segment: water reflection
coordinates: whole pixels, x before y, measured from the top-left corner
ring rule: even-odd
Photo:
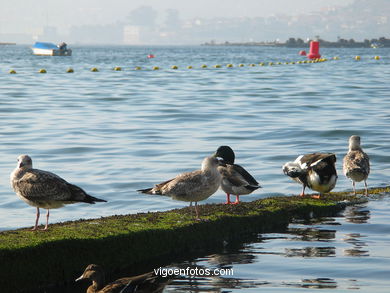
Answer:
[[[347,207],[347,208],[344,213],[345,219],[348,222],[358,224],[367,223],[370,218],[370,211],[365,209],[362,208],[364,207],[353,206],[355,207]]]
[[[294,283],[287,283],[285,284],[286,286],[303,288],[316,289],[333,289],[337,288],[337,283],[334,279],[326,278],[317,278],[313,279],[304,279],[300,282]]]

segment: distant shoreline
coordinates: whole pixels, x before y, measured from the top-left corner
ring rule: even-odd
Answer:
[[[384,38],[386,37],[382,37],[378,39],[373,39],[369,40],[367,39],[362,42],[358,42],[353,39],[345,40],[347,39],[339,39],[338,41],[334,42],[319,39],[320,46],[326,48],[375,48],[390,47],[390,39]],[[264,46],[296,48],[301,48],[303,49],[308,47],[311,40],[305,42],[301,39],[291,38],[284,43],[275,41],[273,42],[232,42],[226,41],[227,42],[218,43],[213,41],[200,44],[203,46]]]
[[[0,45],[16,45],[16,43],[8,42],[0,42]]]

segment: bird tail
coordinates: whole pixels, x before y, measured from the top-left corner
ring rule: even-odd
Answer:
[[[263,187],[259,186],[261,185],[254,186],[256,185],[246,185],[245,188],[248,188],[246,189],[253,191]]]
[[[88,195],[87,199],[88,201],[86,202],[93,204],[96,202],[107,202],[106,200],[97,198],[92,196]]]
[[[138,192],[146,194],[154,194],[153,192],[153,188],[149,188],[145,189],[141,189],[137,190]]]

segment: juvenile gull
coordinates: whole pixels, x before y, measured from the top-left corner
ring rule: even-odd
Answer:
[[[233,150],[228,146],[220,146],[214,155],[223,159],[223,163],[227,166],[221,166],[218,168],[222,176],[221,186],[222,190],[226,193],[227,197],[226,205],[227,204],[239,204],[239,196],[249,194],[255,190],[261,187],[258,182],[254,179],[252,175],[248,172],[241,166],[237,164],[234,164],[235,159],[235,155]],[[231,194],[236,196],[236,201],[233,203],[230,200],[230,196]]]
[[[153,272],[146,273],[142,275],[131,277],[127,277],[116,280],[104,286],[105,282],[105,278],[103,270],[99,265],[89,264],[81,276],[77,280],[76,278],[76,282],[81,280],[88,279],[92,281],[92,285],[88,286],[87,293],[122,293],[142,292],[155,293],[162,292],[165,286],[170,280],[170,278],[165,278],[158,276]]]
[[[10,177],[11,186],[19,197],[28,204],[36,207],[36,219],[34,228],[31,230],[37,230],[40,213],[39,208],[47,208],[46,223],[44,230],[48,230],[49,211],[50,209],[59,208],[66,204],[81,202],[92,204],[96,202],[107,202],[104,200],[96,198],[89,195],[79,187],[69,183],[57,175],[50,172],[32,168],[32,159],[27,155],[19,155],[17,166],[11,174]]]
[[[346,177],[351,178],[354,193],[356,196],[355,182],[359,182],[364,181],[365,187],[365,195],[368,196],[368,189],[366,181],[370,172],[370,167],[369,158],[367,154],[363,151],[360,145],[360,136],[354,135],[349,138],[349,150],[344,158],[343,163],[343,171]]]
[[[217,191],[220,185],[222,178],[218,170],[220,163],[216,157],[212,156],[213,157],[206,157],[203,161],[200,170],[179,174],[174,178],[156,185],[152,188],[142,189],[137,191],[148,194],[154,194],[158,195],[169,196],[176,200],[191,202],[195,202],[195,206],[196,218],[199,219],[199,215],[197,206],[197,202],[204,200],[208,198]]]
[[[307,186],[313,190],[317,191],[321,194],[315,197],[319,198],[323,194],[331,191],[335,187],[337,179],[338,178],[335,166],[336,159],[336,155],[332,153],[313,153],[299,156],[294,162],[287,162],[283,167],[283,173],[303,185],[301,196],[304,196],[305,187]]]

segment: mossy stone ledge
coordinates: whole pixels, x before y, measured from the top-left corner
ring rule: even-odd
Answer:
[[[250,202],[243,202],[238,205],[212,204],[199,205],[202,221],[195,221],[192,208],[187,207],[168,211],[104,217],[97,219],[73,221],[49,225],[49,231],[29,231],[30,228],[0,232],[0,292],[25,292],[73,281],[89,263],[100,263],[108,273],[120,268],[152,262],[165,256],[184,255],[192,251],[221,246],[223,242],[242,238],[249,234],[278,231],[285,229],[293,218],[306,218],[336,215],[347,206],[367,201],[366,197],[356,197],[347,192],[328,194],[319,200],[308,197],[303,198],[295,196],[272,197]],[[389,193],[390,187],[370,189],[370,194]]]

